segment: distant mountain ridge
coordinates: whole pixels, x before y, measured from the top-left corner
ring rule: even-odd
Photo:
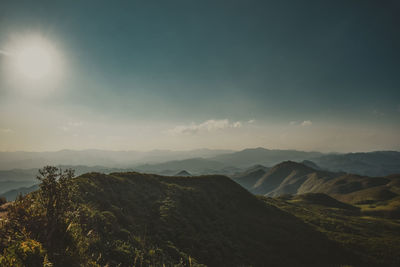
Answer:
[[[239,167],[247,167],[251,165],[259,164],[267,166],[271,166],[280,162],[287,160],[299,161],[301,160],[310,159],[324,155],[319,152],[308,152],[293,150],[272,150],[259,147],[257,148],[253,148],[245,149],[241,151],[225,154],[218,155],[212,158],[213,160]]]
[[[0,152],[0,170],[21,169],[41,168],[46,165],[75,165],[98,166],[102,166],[110,168],[131,168],[135,165],[150,163],[156,163],[174,160],[181,160],[191,158],[200,157],[209,158],[220,154],[232,152],[232,150],[224,150],[202,149],[183,151],[160,150],[144,151],[115,151],[91,149],[85,150],[69,150],[65,150],[44,152],[26,152],[22,151],[12,152]]]
[[[29,187],[22,187],[11,190],[8,191],[1,194],[0,195],[0,196],[5,197],[7,201],[14,201],[20,195],[25,195],[31,192],[35,191],[40,188],[39,187],[38,184],[35,184]]]
[[[384,176],[400,172],[400,152],[394,151],[380,151],[360,153],[334,154],[326,154],[318,152],[310,152],[291,150],[272,150],[259,147],[246,149],[241,151],[215,150],[204,149],[187,151],[156,150],[147,152],[125,151],[85,150],[81,151],[65,150],[54,152],[0,152],[0,170],[41,168],[45,165],[85,165],[90,167],[99,166],[106,168],[112,168],[129,169],[171,175],[183,169],[199,174],[216,173],[231,175],[244,169],[258,164],[269,167],[287,160],[299,162],[305,161],[305,165],[318,169],[336,172],[345,172],[371,176]]]
[[[322,168],[332,171],[353,173],[361,175],[376,176],[384,176],[397,173],[400,173],[400,152],[394,151],[376,151],[372,152],[339,154],[331,154],[325,155],[312,159],[312,161]]]
[[[320,172],[343,173],[350,173],[365,176],[387,176],[393,174],[400,173],[400,152],[392,151],[381,151],[362,153],[334,154],[324,154],[317,152],[307,152],[291,150],[272,150],[261,148],[255,148],[229,153],[225,150],[213,150],[171,151],[162,150],[146,152],[89,150],[81,151],[66,150],[55,152],[0,152],[0,194],[19,188],[29,187],[36,183],[35,177],[38,169],[48,164],[62,167],[75,169],[77,175],[89,172],[96,172],[109,173],[117,171],[134,171],[172,176],[183,170],[195,175],[216,174],[227,175],[246,188],[250,188],[264,175],[265,169],[258,169],[254,173],[250,168],[259,165],[269,169],[276,164],[287,160],[302,162],[306,166]],[[256,186],[255,191],[260,192],[265,192],[267,186],[274,189],[276,194],[283,192],[292,193],[297,190],[297,185],[303,181],[308,180],[302,188],[315,186],[313,182],[320,183],[322,179],[309,179],[298,174],[293,174],[297,180],[291,179],[281,184],[281,188],[274,188],[276,184],[269,185],[273,179],[269,178],[265,183]],[[36,168],[22,169],[1,170],[1,166],[18,166],[37,166]],[[136,160],[149,160],[147,164],[139,164]],[[202,155],[199,157],[191,157],[194,155]],[[78,165],[68,164],[69,163],[78,163]],[[54,164],[61,161],[63,164]]]

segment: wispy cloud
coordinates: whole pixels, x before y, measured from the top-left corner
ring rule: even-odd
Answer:
[[[302,122],[301,125],[301,126],[306,127],[307,126],[311,126],[312,125],[312,121],[308,120],[306,120]]]
[[[187,125],[183,125],[177,126],[167,131],[169,134],[174,135],[178,135],[185,134],[192,135],[205,132],[211,132],[219,130],[237,128],[241,128],[243,124],[239,121],[234,122],[230,122],[228,119],[218,120],[211,119],[199,124],[191,123],[193,124]]]
[[[310,126],[313,124],[311,120],[305,120],[301,122],[297,121],[293,121],[289,122],[289,125],[293,126],[295,125],[299,125],[303,127]]]
[[[249,124],[255,123],[256,120],[255,119],[251,119],[249,120],[248,121]]]

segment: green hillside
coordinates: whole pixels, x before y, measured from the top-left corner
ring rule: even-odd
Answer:
[[[8,215],[10,222],[4,225],[1,237],[2,264],[6,266],[6,258],[21,257],[26,260],[41,262],[37,265],[30,264],[27,266],[39,266],[45,261],[52,262],[56,266],[163,266],[195,266],[202,264],[209,266],[336,266],[347,264],[355,265],[363,261],[354,255],[295,217],[271,205],[267,205],[225,176],[169,177],[136,173],[115,173],[108,175],[96,173],[89,173],[73,179],[66,196],[71,194],[73,201],[68,212],[60,213],[55,230],[58,234],[54,241],[49,240],[48,228],[52,226],[46,216],[46,208],[40,205],[43,195],[42,189],[30,194],[24,199],[19,200],[11,208]],[[19,236],[16,231],[26,233]]]
[[[272,205],[295,216],[316,230],[322,233],[331,240],[340,244],[347,250],[352,252],[368,262],[367,264],[361,264],[361,266],[400,266],[400,221],[396,220],[366,216],[350,206],[339,202],[323,194],[311,194],[313,193],[294,197],[271,198],[260,196],[258,197],[268,205]]]

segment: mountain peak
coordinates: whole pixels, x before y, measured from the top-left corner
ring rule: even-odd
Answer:
[[[175,176],[192,176],[192,174],[185,170],[183,170],[175,174]]]

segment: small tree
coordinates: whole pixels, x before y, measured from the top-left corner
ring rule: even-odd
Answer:
[[[46,262],[52,262],[56,266],[77,266],[71,263],[74,259],[72,249],[74,246],[71,241],[67,228],[68,221],[72,213],[76,209],[72,198],[75,192],[72,181],[74,174],[74,170],[67,170],[63,171],[55,167],[47,166],[40,170],[37,179],[40,181],[39,190],[28,194],[24,196],[19,195],[17,199],[8,207],[7,218],[0,227],[0,266],[44,266]]]
[[[58,249],[62,249],[65,245],[66,231],[67,227],[66,220],[69,212],[73,211],[73,207],[74,207],[72,199],[74,188],[72,188],[71,178],[74,178],[74,170],[68,169],[63,171],[57,167],[47,166],[42,169],[40,169],[37,178],[40,182],[40,189],[38,192],[38,203],[43,209],[46,223],[45,234],[45,240],[43,240],[45,246],[49,251],[49,255],[56,253]]]

